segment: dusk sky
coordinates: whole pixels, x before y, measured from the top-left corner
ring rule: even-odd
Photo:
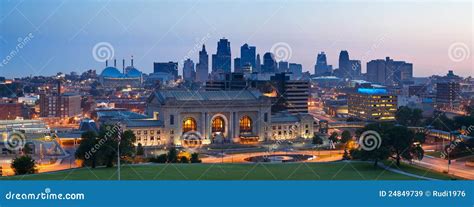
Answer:
[[[135,67],[146,73],[153,72],[153,62],[179,61],[180,74],[182,69],[182,60],[188,56],[197,64],[198,52],[204,42],[210,55],[215,53],[218,39],[225,37],[231,42],[232,58],[240,56],[240,46],[246,43],[257,47],[257,52],[262,55],[275,44],[281,42],[287,43],[292,49],[290,62],[301,63],[305,71],[313,73],[317,52],[326,51],[329,63],[336,69],[340,50],[348,50],[351,59],[361,60],[364,74],[366,62],[388,56],[396,60],[403,60],[413,63],[414,76],[445,75],[450,68],[457,74],[464,76],[474,76],[473,23],[473,3],[469,1],[296,1],[257,1],[253,0],[229,1],[211,0],[167,1],[135,0],[103,1],[43,0],[8,1],[3,0],[0,4],[0,62],[0,76],[13,77],[33,75],[50,75],[60,72],[68,73],[74,71],[81,73],[89,69],[95,69],[99,74],[106,64],[93,59],[92,51],[95,45],[101,42],[109,42],[113,47],[117,65],[121,68],[123,58],[127,59],[128,66],[130,54],[135,56]],[[23,41],[31,33],[29,41]],[[18,45],[23,42],[24,46],[18,49]]]

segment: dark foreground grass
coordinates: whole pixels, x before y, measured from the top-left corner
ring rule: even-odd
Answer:
[[[335,163],[302,163],[280,164],[161,164],[139,165],[124,165],[121,169],[121,176],[122,180],[418,180],[416,178],[384,170],[380,168],[374,168],[373,164],[369,163],[359,163],[337,162]],[[112,168],[99,168],[95,169],[85,168],[81,168],[57,172],[22,176],[4,177],[1,179],[8,180],[113,180],[117,180],[117,167]],[[436,179],[450,179],[450,177],[440,174],[431,174],[417,168],[414,170],[408,166],[403,167],[415,174],[423,175],[427,177],[434,175]]]

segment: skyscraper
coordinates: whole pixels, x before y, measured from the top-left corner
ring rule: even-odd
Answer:
[[[234,72],[240,72],[238,73],[242,72],[241,58],[234,58]]]
[[[317,55],[317,58],[315,66],[315,75],[318,76],[328,76],[332,74],[332,67],[331,67],[327,65],[327,61],[326,54],[323,52],[322,52]]]
[[[296,77],[298,77],[302,75],[302,65],[300,64],[294,63],[290,63],[289,66],[289,72],[293,73]]]
[[[277,63],[275,59],[274,54],[268,52],[264,54],[263,59],[263,63],[262,67],[261,72],[266,73],[273,73],[277,71]]]
[[[252,68],[256,68],[256,47],[252,46],[247,45],[249,44],[245,44],[241,46],[240,50],[241,66],[248,64],[251,64]]]
[[[188,57],[188,59],[184,61],[183,66],[183,79],[186,81],[191,81],[191,82],[195,80],[196,74],[194,67],[194,62],[190,59]]]
[[[257,54],[256,60],[256,64],[255,68],[253,72],[261,72],[261,59],[259,54]]]
[[[178,78],[178,62],[173,62],[169,61],[171,62],[154,62],[154,73],[165,73],[172,74],[176,80],[177,76]]]
[[[203,83],[207,81],[208,77],[208,72],[209,74],[208,68],[209,68],[208,64],[209,60],[208,54],[205,48],[205,45],[203,45],[202,49],[199,53],[199,62],[196,66],[196,70],[197,74],[196,81],[201,82]]]
[[[351,74],[351,65],[348,52],[344,50],[340,52],[339,59],[339,67],[338,74],[337,76],[341,78],[350,78]]]
[[[282,72],[281,73],[285,72],[289,72],[289,63],[285,61],[281,61],[279,62],[278,63],[278,72]]]
[[[402,61],[395,61],[389,57],[386,57],[385,60],[381,59],[371,61],[367,63],[367,80],[371,82],[390,86],[393,85],[400,85],[406,82],[410,82],[413,77],[413,64]]]
[[[220,39],[217,46],[217,50],[216,54],[212,55],[212,72],[221,72],[230,73],[231,71],[231,52],[230,43],[227,39],[223,38],[224,39]]]

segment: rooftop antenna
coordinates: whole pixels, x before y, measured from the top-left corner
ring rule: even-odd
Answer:
[[[116,59],[114,59],[114,66],[116,69]]]
[[[131,55],[131,65],[133,68],[134,64],[133,55]]]
[[[123,73],[125,73],[125,59],[123,59]]]
[[[105,61],[106,67],[108,67],[108,60]]]

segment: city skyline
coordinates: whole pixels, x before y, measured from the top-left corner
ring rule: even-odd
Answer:
[[[146,73],[153,73],[153,62],[178,61],[180,74],[182,74],[183,61],[189,58],[195,63],[199,62],[199,51],[205,43],[211,63],[211,55],[216,54],[217,42],[224,37],[230,41],[232,60],[240,55],[240,47],[246,43],[256,47],[256,53],[261,56],[270,51],[273,45],[283,42],[290,46],[292,52],[290,62],[302,64],[304,71],[314,72],[317,54],[324,51],[327,57],[327,64],[337,68],[340,51],[347,50],[352,60],[361,60],[362,72],[366,73],[366,63],[372,60],[388,57],[413,63],[413,76],[420,77],[445,74],[450,69],[463,76],[472,76],[473,59],[470,53],[472,49],[472,2],[462,1],[448,3],[436,2],[390,2],[378,3],[341,1],[331,2],[313,2],[301,1],[297,3],[283,1],[271,2],[266,1],[225,3],[185,1],[173,2],[156,2],[141,1],[137,3],[125,1],[119,3],[99,2],[79,4],[59,1],[48,1],[40,5],[30,1],[24,1],[30,3],[16,2],[2,2],[2,15],[0,19],[0,26],[5,29],[0,36],[0,58],[8,61],[0,67],[0,76],[13,77],[36,75],[52,75],[58,72],[68,73],[72,71],[81,73],[89,69],[94,69],[100,72],[106,64],[96,61],[91,54],[94,46],[101,42],[108,42],[113,46],[116,59],[127,59],[134,54],[136,68]],[[449,56],[451,46],[457,43],[467,44],[467,56],[460,61],[454,61]],[[16,48],[30,33],[30,38],[14,56],[10,55]],[[383,21],[373,17],[383,14]],[[242,8],[246,11],[249,15],[242,15]],[[399,15],[398,11],[403,11],[404,15]],[[410,20],[410,25],[402,24]],[[176,12],[177,7],[183,12]],[[227,18],[220,18],[224,13]],[[211,72],[212,64],[208,64]],[[346,14],[341,17],[339,13]]]

